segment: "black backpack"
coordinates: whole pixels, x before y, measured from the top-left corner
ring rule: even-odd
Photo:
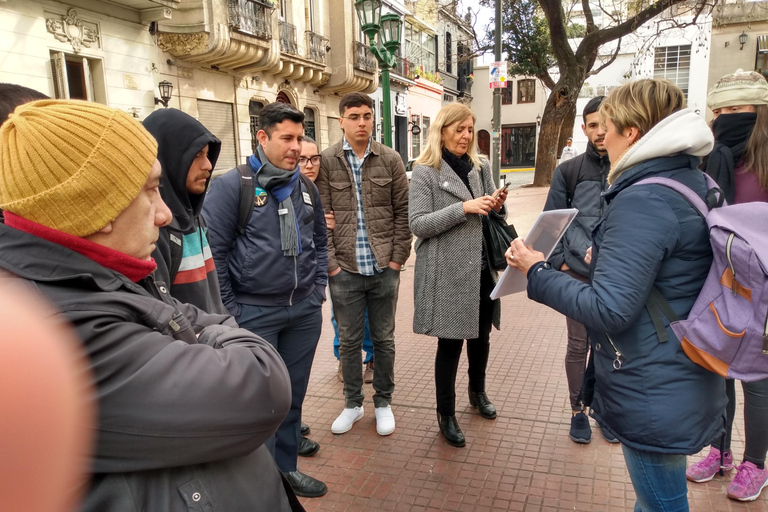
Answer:
[[[244,235],[255,205],[255,186],[251,167],[248,163],[236,166],[240,177],[240,191],[238,213],[238,222],[232,244],[233,249],[238,236]],[[311,205],[314,210],[314,202],[313,183],[304,174],[300,173],[300,177],[309,193]]]

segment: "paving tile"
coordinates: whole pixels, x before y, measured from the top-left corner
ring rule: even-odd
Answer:
[[[581,446],[569,440],[570,411],[564,367],[566,330],[563,316],[518,294],[502,299],[502,329],[491,333],[491,350],[487,373],[487,393],[499,412],[496,420],[485,420],[467,403],[466,390],[468,383],[466,358],[462,359],[457,377],[457,419],[468,441],[465,448],[450,447],[440,436],[435,417],[434,376],[435,339],[413,333],[413,255],[402,272],[396,324],[396,385],[392,405],[398,428],[387,438],[376,434],[370,383],[365,385],[365,416],[348,433],[338,436],[330,433],[330,425],[344,407],[341,383],[336,379],[337,362],[333,356],[329,306],[324,307],[325,325],[313,366],[303,416],[312,429],[310,437],[322,445],[315,457],[299,460],[299,469],[326,482],[330,490],[325,497],[301,500],[308,511],[515,511],[632,511],[635,497],[619,445],[605,442],[593,421],[593,442]],[[749,504],[730,501],[724,493],[732,474],[722,480],[688,485],[691,511],[768,512],[768,496]],[[521,234],[526,233],[543,207],[548,189],[512,188],[508,198],[509,219]],[[734,453],[743,454],[743,421],[739,405],[733,436]],[[706,452],[689,458],[692,464],[705,456]]]

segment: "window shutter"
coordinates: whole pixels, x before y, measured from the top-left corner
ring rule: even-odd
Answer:
[[[82,58],[84,77],[86,97],[87,101],[94,101],[93,84],[90,66],[87,58]]]
[[[66,73],[66,69],[65,54],[62,52],[51,52],[52,57],[51,60],[55,97],[58,99],[69,99],[70,95]]]
[[[202,100],[197,100],[199,121],[212,133],[221,140],[221,149],[216,166],[216,174],[224,172],[237,166],[233,108],[231,103]]]

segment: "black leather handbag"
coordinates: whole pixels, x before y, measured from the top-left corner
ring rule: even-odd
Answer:
[[[488,215],[483,217],[482,221],[483,225],[483,229],[484,241],[490,267],[494,270],[500,271],[507,269],[507,263],[505,257],[505,253],[511,243],[518,235],[513,225],[507,224],[505,220],[495,214],[492,210]],[[485,193],[485,182],[481,171],[481,178],[483,185],[483,189]]]

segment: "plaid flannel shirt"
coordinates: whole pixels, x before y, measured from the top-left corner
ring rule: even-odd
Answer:
[[[357,224],[356,247],[356,258],[359,274],[365,276],[371,276],[380,271],[377,267],[375,257],[370,246],[364,215],[362,196],[362,170],[364,163],[370,152],[371,145],[370,138],[363,159],[359,158],[344,136],[343,141],[343,148],[346,159],[352,171],[355,182],[355,190],[357,202]]]

